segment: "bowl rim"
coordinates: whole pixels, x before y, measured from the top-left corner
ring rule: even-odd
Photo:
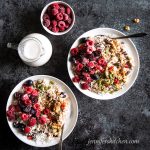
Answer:
[[[99,100],[111,100],[121,96],[125,94],[134,84],[138,76],[140,67],[140,63],[139,54],[137,49],[135,45],[129,37],[128,39],[129,41],[135,50],[135,52],[137,55],[137,69],[134,79],[128,88],[121,93],[123,94],[118,94],[118,95],[111,98],[100,98],[97,96],[92,96],[92,93],[94,92],[92,92],[89,94],[84,93],[81,88],[76,85],[77,84],[73,82],[71,76],[72,78],[72,72],[71,74],[72,70],[69,67],[71,63],[69,60],[70,56],[70,52],[71,48],[73,48],[74,43],[78,41],[79,41],[80,38],[85,34],[89,32],[91,32],[95,30],[101,29],[102,30],[111,30],[115,32],[125,36],[126,35],[122,32],[116,29],[104,27],[98,27],[100,28],[95,28],[87,31],[82,34],[74,41],[69,50],[67,58],[67,68],[69,76],[74,86],[83,94],[91,98]]]
[[[63,35],[67,33],[73,28],[75,21],[75,14],[73,8],[67,3],[63,1],[54,1],[52,2],[51,2],[45,5],[41,12],[40,19],[41,24],[45,31],[46,31],[50,34],[60,36],[58,35]],[[73,19],[71,24],[69,28],[66,30],[62,32],[53,32],[43,25],[43,16],[48,7],[52,4],[55,4],[53,3],[57,3],[64,4],[66,6],[68,6],[71,10]]]
[[[32,78],[36,78],[37,77],[41,78],[42,76],[42,78],[46,77],[47,78],[51,78],[59,82],[65,86],[70,92],[74,99],[74,100],[76,107],[75,116],[74,125],[73,123],[71,130],[70,128],[70,132],[67,132],[69,133],[65,135],[67,136],[63,136],[63,140],[64,140],[71,134],[75,127],[77,123],[78,117],[78,103],[75,95],[71,89],[70,90],[69,86],[64,83],[64,82],[57,78],[52,76],[46,75],[34,75],[29,77],[28,77],[22,80],[14,87],[9,96],[6,104],[6,112],[7,112],[9,105],[10,99],[12,96],[12,95],[19,85]],[[15,129],[12,125],[11,127],[12,122],[10,121],[9,120],[7,116],[6,114],[6,116],[7,122],[10,128],[13,133],[19,140],[28,145],[36,147],[48,147],[56,145],[57,144],[48,145],[40,144],[42,145],[37,145],[35,141],[35,144],[32,144],[29,139],[28,141],[27,142],[22,139],[23,138],[19,138],[20,136],[19,134],[21,133],[16,131],[15,133]]]

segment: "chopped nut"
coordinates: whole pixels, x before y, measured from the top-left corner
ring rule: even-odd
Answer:
[[[124,28],[124,30],[129,31],[130,31],[130,26],[126,25]]]
[[[136,18],[134,19],[133,20],[134,23],[139,23],[140,21],[140,19]]]

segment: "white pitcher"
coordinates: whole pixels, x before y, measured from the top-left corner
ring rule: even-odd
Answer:
[[[52,54],[52,47],[51,43],[48,38],[41,34],[35,33],[31,34],[30,34],[23,38],[19,44],[8,43],[7,46],[9,48],[15,49],[17,50],[20,57],[24,63],[30,66],[36,67],[41,66],[48,62]]]

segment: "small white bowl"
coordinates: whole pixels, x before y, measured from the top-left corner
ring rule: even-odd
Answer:
[[[41,18],[40,16],[41,23],[44,29],[49,33],[53,35],[62,35],[68,33],[72,28],[75,22],[75,14],[71,6],[68,4],[62,1],[55,1],[51,2],[44,7],[41,13]],[[53,32],[43,25],[43,16],[47,9],[51,4],[55,4],[53,3],[63,4],[65,6],[69,7],[71,9],[72,15],[72,23],[68,29],[62,32]]]

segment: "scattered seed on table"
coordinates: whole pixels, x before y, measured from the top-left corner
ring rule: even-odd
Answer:
[[[134,21],[132,22],[136,23],[140,23],[140,19],[136,18],[132,20]]]
[[[126,25],[125,27],[124,25],[124,30],[129,31],[130,31],[130,26]]]

